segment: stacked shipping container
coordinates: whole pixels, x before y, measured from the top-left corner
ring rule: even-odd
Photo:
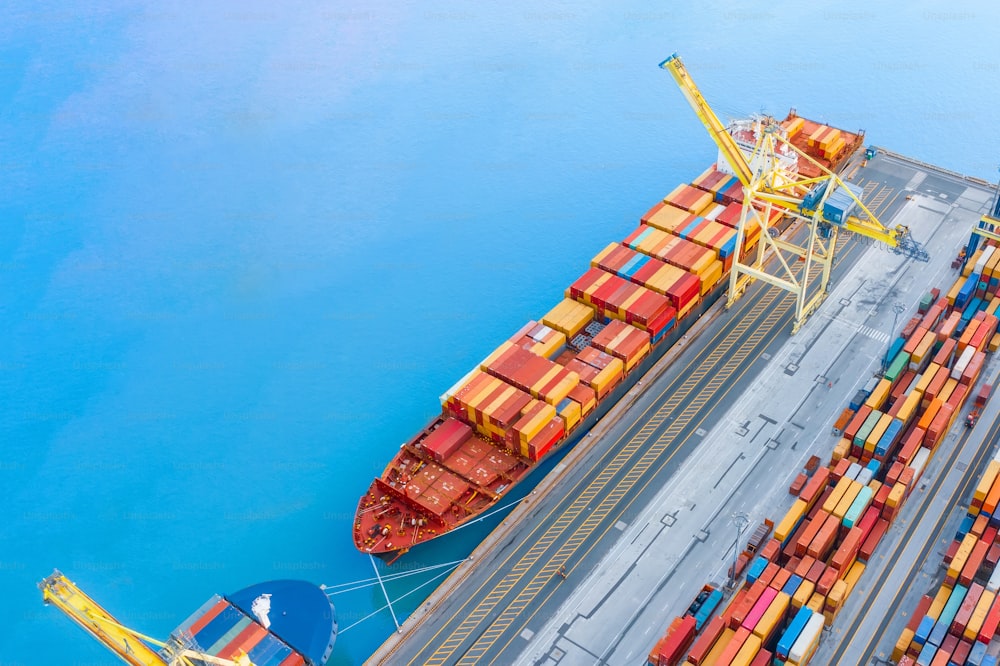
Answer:
[[[929,299],[923,314],[905,326],[901,337],[889,344],[889,362],[883,375],[865,386],[838,419],[835,431],[840,438],[828,467],[819,469],[801,488],[795,501],[774,528],[774,536],[748,566],[745,583],[718,619],[708,625],[702,636],[693,636],[686,664],[727,663],[722,657],[746,660],[768,651],[771,664],[806,665],[817,647],[823,626],[832,624],[860,579],[867,564],[971,393],[984,363],[987,344],[997,333],[998,321],[982,297],[977,310],[968,314],[964,331],[975,323],[973,334],[964,336],[953,323],[967,311],[950,297]],[[943,647],[949,636],[955,639],[947,654],[971,654],[979,635],[992,637],[1000,623],[1000,569],[993,569],[1000,559],[1000,511],[1000,455],[977,490],[965,529],[950,550],[947,592],[938,594],[939,601],[921,611],[929,619],[903,633],[896,659],[905,652],[927,664],[920,652]],[[974,273],[959,279],[961,289]]]
[[[892,659],[900,663],[953,663],[979,665],[996,663],[995,657],[986,655],[986,649],[996,637],[1000,623],[1000,541],[998,533],[1000,517],[996,507],[1000,501],[1000,452],[988,464],[971,498],[966,515],[944,557],[945,577],[934,596],[924,595],[895,645]]]

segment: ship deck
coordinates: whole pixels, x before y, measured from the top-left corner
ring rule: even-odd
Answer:
[[[705,582],[722,582],[734,554],[734,512],[746,513],[752,525],[778,514],[792,502],[787,487],[809,455],[829,456],[831,423],[861,382],[879,365],[891,332],[904,323],[927,288],[954,278],[949,263],[990,201],[990,186],[898,156],[881,154],[862,169],[858,161],[846,166],[845,177],[865,187],[865,202],[887,225],[908,224],[917,240],[927,242],[931,263],[920,265],[854,238],[842,238],[830,297],[796,336],[789,336],[793,300],[783,292],[755,285],[727,312],[720,303],[693,328],[688,340],[670,352],[591,435],[592,442],[571,452],[540,485],[530,505],[519,507],[372,657],[369,663],[639,663],[673,617],[683,612]],[[937,456],[926,477],[931,484],[953,463],[964,463],[953,484],[975,474],[983,456],[974,457],[992,420],[988,413],[982,428],[963,436],[953,455]],[[857,636],[873,636],[890,609],[878,606],[850,628]],[[910,501],[890,533],[890,544],[901,539],[922,503]],[[840,627],[870,603],[868,583],[851,598]],[[830,661],[835,641],[825,641],[814,663]],[[937,532],[926,527],[908,548],[933,541]],[[872,641],[859,663],[881,648]],[[865,580],[878,581],[884,572],[869,571]],[[899,635],[889,626],[884,642]],[[960,434],[952,432],[948,451]]]

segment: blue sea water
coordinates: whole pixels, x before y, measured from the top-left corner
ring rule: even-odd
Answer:
[[[46,3],[9,0],[0,9],[0,588],[0,664],[118,663],[56,610],[43,607],[35,583],[57,566],[133,628],[161,638],[207,598],[265,579],[295,577],[333,585],[371,577],[372,564],[353,549],[349,531],[356,500],[400,443],[437,411],[437,397],[522,323],[545,312],[597,250],[631,230],[647,207],[715,161],[715,148],[659,62],[676,50],[723,118],[764,111],[783,116],[788,109],[847,128],[865,128],[871,143],[991,181],[999,161],[1000,55],[996,39],[1000,8],[996,4],[773,2],[749,10],[745,3],[328,3]],[[394,628],[385,611],[342,634],[332,663],[359,664]],[[463,558],[491,527],[481,524],[434,543],[405,559],[396,572]],[[342,628],[376,611],[384,604],[377,587],[334,596]],[[397,598],[431,578],[421,573],[388,585]],[[427,585],[398,604],[403,617],[433,588]]]

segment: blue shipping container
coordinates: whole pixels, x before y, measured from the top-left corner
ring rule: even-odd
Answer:
[[[757,556],[753,561],[747,571],[747,581],[752,584],[755,583],[763,572],[769,562],[761,556]]]
[[[925,615],[918,626],[914,636],[914,641],[919,645],[925,644],[934,626],[935,622],[934,618],[928,615]]]
[[[776,655],[781,659],[787,659],[789,652],[803,629],[811,617],[813,613],[809,608],[803,606],[798,611],[786,630],[781,635],[776,648]]]

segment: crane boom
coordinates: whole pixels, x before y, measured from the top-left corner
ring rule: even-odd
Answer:
[[[734,122],[730,128],[723,124],[705,99],[675,52],[659,65],[669,73],[719,149],[719,170],[726,162],[743,187],[744,199],[736,237],[737,252],[731,267],[727,306],[731,306],[752,280],[759,280],[788,291],[797,296],[793,334],[826,297],[837,244],[837,230],[842,229],[884,243],[898,253],[924,261],[928,259],[926,251],[912,239],[906,226],[887,229],[860,199],[860,188],[856,193],[828,168],[798,148],[788,139],[786,131],[772,118],[766,117]],[[807,235],[804,246],[785,238],[782,229],[771,225],[775,221],[778,217],[803,221]],[[747,232],[760,228],[760,237],[755,258],[742,251]],[[799,176],[799,165],[804,162],[812,163],[819,175],[815,177]],[[765,248],[771,251],[774,261],[765,260]]]
[[[671,74],[694,111],[709,132],[711,137],[734,170],[736,175],[744,186],[750,185],[753,175],[753,171],[736,142],[707,102],[689,75],[678,55],[674,53],[658,65]]]
[[[906,227],[886,228],[844,184],[839,177],[812,157],[800,150],[778,132],[768,132],[772,149],[779,144],[787,146],[802,159],[809,161],[824,175],[820,178],[799,178],[797,174],[757,174],[738,144],[714,112],[687,71],[679,56],[675,53],[659,64],[671,74],[681,91],[744,187],[754,191],[755,196],[788,211],[813,215],[819,212],[822,222],[838,226],[846,230],[883,243],[908,255],[923,258],[924,252],[912,242]],[[827,219],[821,207],[817,209],[802,205],[801,193],[809,186],[828,180],[830,189],[836,187],[848,193],[866,217],[852,215],[837,221]],[[779,170],[780,160],[764,158],[764,166]],[[768,142],[759,137],[757,144],[758,150]]]

